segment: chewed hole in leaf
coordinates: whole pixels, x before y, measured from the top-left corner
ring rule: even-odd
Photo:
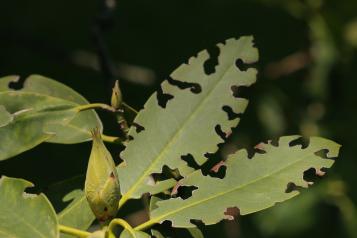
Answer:
[[[231,133],[229,131],[227,134],[221,129],[221,125],[216,125],[215,127],[215,131],[224,142],[226,139]]]
[[[162,226],[166,228],[167,229],[172,227],[172,222],[168,220],[166,220],[162,222],[161,225]]]
[[[201,167],[201,171],[204,176],[209,176],[211,177],[223,179],[225,177],[227,168],[226,167],[225,161],[222,161],[221,153],[219,150],[218,152],[210,154],[211,153],[206,153],[205,156],[207,159],[207,160]]]
[[[268,140],[268,143],[276,147],[280,146],[279,145],[279,139],[277,138],[275,138],[271,140]]]
[[[297,146],[301,146],[302,149],[304,149],[308,147],[310,142],[311,141],[307,138],[299,137],[299,138],[294,140],[289,143],[289,146],[292,147]]]
[[[229,207],[229,209],[228,207],[224,213],[224,215],[225,219],[229,220],[233,220],[240,215],[240,211],[238,207]]]
[[[208,175],[212,177],[223,179],[225,177],[227,169],[226,163],[224,161],[220,161],[220,162],[213,166],[209,171]]]
[[[299,186],[298,186],[294,183],[293,182],[289,182],[287,185],[285,192],[286,193],[290,193],[294,191],[299,191],[299,192],[303,189],[304,189],[303,187]]]
[[[23,193],[22,194],[23,198],[31,198],[29,199],[34,198],[41,194],[41,189],[39,187],[31,186],[25,188]]]
[[[183,178],[182,177],[179,172],[178,169],[171,169],[169,166],[165,165],[162,168],[161,173],[153,173],[152,175],[155,181],[159,181],[164,180],[170,178],[179,179]]]
[[[200,228],[200,227],[204,227],[204,225],[205,225],[203,221],[198,219],[190,219],[190,223],[191,223],[197,227]]]
[[[231,107],[227,106],[223,106],[222,109],[222,110],[226,112],[228,117],[228,120],[233,120],[241,117],[242,113],[235,113]]]
[[[145,130],[145,128],[137,123],[133,122],[132,125],[133,126],[136,128],[136,133],[140,133],[141,131]]]
[[[208,75],[210,75],[216,72],[216,69],[215,69],[218,64],[218,58],[220,51],[218,47],[216,45],[211,48],[208,48],[207,50],[210,56],[210,57],[204,64],[204,72]]]
[[[28,194],[29,195],[39,195],[41,193],[41,189],[37,187],[31,186],[33,187],[26,187],[24,191],[24,193]]]
[[[264,143],[261,143],[257,144],[254,148],[254,152],[260,154],[264,154],[266,153],[265,148],[266,144]]]
[[[304,172],[303,179],[309,183],[309,185],[311,185],[318,181],[323,176],[324,176],[327,170],[327,168],[320,168],[322,169],[316,168],[310,168]]]
[[[247,70],[249,67],[250,66],[246,64],[241,60],[243,59],[237,59],[235,64],[240,71],[247,71]]]
[[[202,90],[201,86],[199,84],[195,83],[184,82],[177,80],[174,79],[170,77],[169,76],[168,81],[170,84],[175,86],[181,89],[185,89],[189,88],[192,93],[197,94],[201,92]]]
[[[246,150],[248,155],[248,159],[252,159],[255,155],[256,154],[264,154],[266,153],[265,149],[264,149],[267,144],[263,142],[260,143],[254,146],[254,148],[252,148],[248,147]]]
[[[200,169],[200,165],[196,162],[194,158],[191,154],[189,154],[181,156],[181,159],[185,161],[189,167],[190,167],[196,170],[199,169]]]
[[[246,86],[232,86],[231,89],[232,93],[235,98],[249,98],[249,88]]]
[[[175,197],[179,197],[184,200],[185,200],[191,197],[193,192],[193,191],[198,189],[198,187],[194,186],[179,186],[177,189],[177,194],[176,192]]]
[[[24,86],[24,82],[25,84],[26,77],[20,77],[16,78],[16,80],[14,80],[10,82],[9,82],[8,86],[10,89],[17,90],[21,90]]]
[[[329,150],[327,149],[322,149],[314,153],[315,155],[320,157],[324,159],[332,159],[328,157]]]
[[[157,91],[156,97],[157,96],[158,103],[162,108],[166,108],[166,106],[169,100],[173,99],[175,97],[173,96],[172,95],[163,93],[163,91],[161,87],[159,87]]]

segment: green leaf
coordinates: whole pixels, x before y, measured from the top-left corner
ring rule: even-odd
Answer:
[[[262,210],[270,207],[279,202],[282,202],[299,194],[299,191],[295,190],[287,192],[289,184],[294,184],[301,187],[308,187],[308,182],[303,179],[303,172],[313,167],[317,172],[317,174],[322,175],[321,168],[330,168],[334,162],[332,158],[338,155],[340,146],[332,141],[326,139],[315,137],[310,138],[309,147],[302,149],[300,145],[290,146],[291,142],[299,138],[299,136],[288,136],[279,138],[278,147],[270,143],[257,145],[261,153],[256,153],[252,159],[249,159],[246,150],[240,150],[229,157],[226,163],[227,168],[225,178],[221,179],[202,175],[201,171],[197,171],[180,182],[184,186],[195,186],[199,188],[193,192],[192,196],[184,200],[180,198],[171,199],[157,202],[156,207],[151,213],[150,220],[137,228],[138,229],[144,228],[156,223],[160,223],[166,220],[171,220],[174,227],[194,227],[190,220],[200,220],[207,225],[216,223],[225,218],[231,219],[232,218],[229,214],[225,214],[228,208],[238,208],[241,215],[244,215]],[[323,150],[328,150],[327,158],[323,158],[318,155]]]
[[[152,236],[154,236],[156,238],[166,238],[157,230],[152,229],[151,232]]]
[[[228,137],[232,128],[238,126],[239,118],[230,119],[225,109],[229,108],[235,113],[239,114],[245,111],[248,101],[242,98],[235,98],[231,87],[249,86],[255,82],[257,71],[252,68],[241,70],[235,65],[238,59],[247,64],[256,62],[258,58],[258,51],[253,46],[253,37],[242,37],[238,40],[230,39],[223,44],[218,44],[220,55],[218,59],[218,64],[215,69],[215,73],[207,75],[203,67],[210,57],[207,51],[200,52],[197,57],[192,57],[187,64],[183,64],[171,74],[171,78],[180,82],[172,83],[164,81],[161,86],[163,93],[173,96],[173,99],[169,100],[165,109],[158,104],[158,93],[153,94],[145,104],[144,109],[140,111],[134,122],[144,128],[139,132],[133,126],[129,133],[134,139],[130,141],[121,156],[125,161],[119,168],[119,174],[123,196],[122,202],[132,198],[139,198],[143,193],[150,192],[151,188],[147,184],[152,173],[160,173],[164,165],[174,168],[179,168],[181,174],[185,174],[188,166],[181,156],[191,154],[198,164],[203,164],[206,160],[205,154],[217,152],[218,144],[224,141],[214,130],[218,125]],[[183,85],[192,85],[185,89],[173,84]]]
[[[78,143],[91,140],[90,130],[97,127],[102,131],[102,124],[98,116],[94,110],[89,110],[76,114],[75,116],[69,123],[61,125],[56,125],[56,135],[47,139],[46,142],[70,144]],[[25,81],[23,87],[19,90],[15,90],[18,92],[26,92],[49,96],[56,98],[62,99],[74,105],[82,105],[90,103],[85,98],[75,91],[67,86],[56,81],[39,75],[30,75]],[[15,83],[19,81],[19,76],[7,76],[9,77],[0,78],[0,92],[15,91],[8,86],[12,83]]]
[[[14,116],[10,113],[8,112],[4,106],[0,105],[0,127],[6,126],[7,125],[11,122],[13,121]]]
[[[189,228],[187,229],[189,233],[190,233],[193,238],[204,238],[204,236],[200,229],[196,227],[191,227],[193,228]]]
[[[77,143],[89,140],[91,139],[90,129],[95,128],[102,130],[102,125],[96,114],[93,110],[79,113],[74,109],[80,105],[88,103],[82,96],[66,86],[50,79],[35,75],[27,78],[22,89],[18,90],[13,90],[8,86],[12,83],[16,83],[19,77],[11,76],[0,79],[0,110],[1,114],[0,123],[0,137],[3,141],[0,145],[0,161],[16,155],[32,148],[43,142],[64,143]]]
[[[46,194],[56,209],[58,219],[60,224],[75,228],[82,230],[87,230],[95,219],[94,215],[90,208],[83,191],[78,188],[82,188],[84,183],[84,176],[78,176],[71,178],[52,185],[49,188],[46,192]],[[61,233],[60,236],[62,238],[71,238],[72,236]]]
[[[29,237],[58,238],[59,234],[57,217],[53,208],[44,194],[37,195],[29,194],[23,191],[27,188],[33,186],[33,184],[22,179],[11,178],[3,176],[0,180],[0,237],[5,238],[25,238]]]
[[[43,95],[39,95],[31,93],[21,92],[9,92],[0,92],[0,105],[3,105],[13,118],[11,122],[1,127],[0,128],[0,136],[1,140],[0,147],[0,160],[3,160],[18,154],[32,148],[54,136],[58,131],[76,115],[75,104],[61,99]]]
[[[151,236],[146,233],[140,231],[136,231],[134,232],[135,236],[131,234],[130,233],[128,230],[122,230],[124,231],[120,234],[120,238],[151,238],[149,237]]]
[[[62,211],[58,214],[58,219],[60,224],[72,227],[83,230],[87,230],[90,226],[95,218],[94,214],[90,208],[82,190],[74,190],[63,198],[64,201],[71,201],[71,203]],[[65,238],[66,237],[70,238],[71,236],[65,234],[61,234],[61,238]]]

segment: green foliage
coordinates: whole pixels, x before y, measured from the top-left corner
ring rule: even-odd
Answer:
[[[78,176],[50,185],[45,192],[47,196],[52,203],[55,208],[58,215],[58,220],[60,224],[83,230],[87,230],[90,226],[95,218],[95,217],[86,199],[84,192],[81,188],[83,187],[84,181],[84,176]],[[68,238],[73,237],[66,234],[61,233],[60,238]]]
[[[125,230],[121,233],[120,238],[150,238],[150,235],[147,234],[143,232],[137,231],[134,232],[134,234],[131,234],[127,231],[129,230]]]
[[[0,180],[0,236],[4,238],[30,237],[55,238],[59,237],[58,223],[55,211],[45,195],[41,194],[37,195],[31,194],[24,192],[25,189],[33,186],[31,183],[21,179],[16,179],[2,176]]]
[[[101,122],[94,111],[87,111],[79,113],[76,108],[81,105],[89,103],[83,97],[73,90],[62,84],[50,79],[37,75],[33,75],[26,79],[22,89],[18,90],[13,90],[8,86],[12,83],[16,83],[19,79],[15,76],[11,76],[0,79],[0,102],[2,114],[0,121],[0,136],[2,139],[0,146],[0,161],[16,155],[32,148],[43,142],[71,144],[90,140],[90,129],[95,127],[102,128]]]
[[[308,182],[303,179],[303,172],[311,168],[315,168],[317,172],[324,168],[330,168],[334,161],[330,159],[321,158],[316,153],[327,148],[329,152],[328,157],[334,158],[338,155],[339,145],[331,141],[320,138],[311,138],[309,146],[303,149],[298,146],[290,147],[289,143],[298,138],[298,136],[281,137],[277,146],[270,144],[260,144],[258,149],[262,151],[262,154],[257,154],[249,160],[246,150],[241,150],[232,155],[226,161],[227,171],[224,179],[213,178],[202,175],[201,171],[197,171],[180,181],[181,186],[195,186],[199,188],[198,190],[193,192],[192,197],[185,200],[179,198],[156,202],[157,208],[153,209],[150,217],[152,222],[160,223],[166,220],[171,220],[174,227],[193,227],[191,220],[201,220],[207,225],[218,223],[222,219],[232,218],[227,212],[227,208],[238,208],[241,215],[244,215],[262,210],[272,206],[276,203],[284,201],[298,194],[298,191],[286,192],[290,183],[300,187],[308,187]]]
[[[298,195],[300,189],[306,188],[312,183],[304,177],[304,172],[312,167],[318,176],[324,175],[323,169],[331,168],[339,152],[340,145],[332,141],[318,137],[311,137],[304,148],[299,141],[302,136],[283,136],[276,142],[261,143],[256,146],[254,155],[251,159],[246,150],[235,150],[231,156],[223,156],[219,165],[210,168],[210,175],[204,171],[210,162],[207,155],[218,152],[218,145],[224,143],[238,123],[248,104],[248,100],[240,96],[240,87],[248,87],[256,81],[257,70],[249,66],[258,60],[258,50],[253,46],[253,37],[242,37],[238,39],[230,39],[218,45],[219,53],[216,66],[208,70],[206,65],[215,58],[206,51],[202,51],[174,71],[170,79],[161,84],[161,90],[150,97],[136,117],[128,133],[122,125],[128,125],[125,114],[136,112],[114,95],[113,106],[95,103],[90,104],[80,95],[66,86],[41,76],[30,76],[25,82],[22,89],[12,90],[9,85],[19,79],[11,76],[0,79],[0,159],[5,159],[32,148],[42,142],[63,143],[77,143],[90,140],[90,131],[93,130],[93,142],[87,171],[84,191],[72,186],[69,192],[64,189],[78,182],[69,180],[52,187],[48,193],[54,204],[68,203],[60,208],[56,217],[52,207],[44,195],[28,195],[22,192],[31,184],[23,180],[4,178],[0,181],[0,195],[1,225],[6,232],[12,232],[7,237],[26,237],[25,231],[31,223],[34,231],[43,233],[47,237],[59,237],[58,229],[62,238],[69,236],[115,238],[115,226],[122,226],[121,238],[145,238],[150,236],[142,231],[169,220],[173,227],[187,228],[193,238],[202,238],[203,234],[193,223],[200,220],[206,225],[216,224],[224,219],[233,219],[236,214],[244,215],[263,210]],[[102,135],[102,125],[94,111],[85,111],[96,108],[106,109],[115,116],[122,131],[125,148],[120,157],[125,161],[116,167],[111,154],[102,141],[118,143],[122,139]],[[123,219],[113,219],[118,211],[128,200],[141,198],[145,194],[149,194],[149,220],[133,228]],[[91,233],[86,231],[94,219],[94,214],[101,223],[103,229]],[[15,229],[12,219],[7,219],[9,215],[24,222],[22,229]],[[187,198],[180,197],[178,189],[195,188]],[[183,158],[190,155],[196,164],[196,170]],[[213,176],[222,166],[226,168],[224,177]],[[156,229],[151,232],[158,238],[163,237]],[[120,200],[119,182],[123,196]],[[48,219],[37,224],[38,219]],[[120,92],[118,82],[115,89]],[[46,224],[38,229],[39,224]]]
[[[143,193],[150,192],[151,188],[147,183],[150,175],[154,173],[160,173],[164,165],[173,169],[178,168],[182,176],[188,172],[186,162],[180,157],[188,154],[192,155],[197,163],[201,165],[207,160],[204,154],[217,152],[218,144],[225,141],[214,131],[218,124],[221,130],[228,136],[233,128],[239,123],[239,118],[230,119],[223,107],[229,107],[237,114],[245,112],[248,102],[245,98],[234,98],[232,87],[249,86],[255,82],[257,71],[251,68],[243,72],[237,68],[236,63],[239,59],[246,64],[250,64],[256,62],[258,58],[258,51],[253,46],[253,37],[243,37],[238,40],[232,39],[228,40],[223,44],[218,44],[220,52],[214,74],[207,75],[204,70],[204,64],[210,58],[207,51],[200,52],[197,57],[192,57],[187,64],[183,64],[171,74],[171,78],[181,83],[188,83],[189,87],[183,90],[165,80],[161,85],[163,94],[172,95],[173,99],[168,101],[165,108],[159,105],[157,99],[157,93],[153,94],[144,105],[144,109],[140,111],[134,122],[145,128],[139,132],[133,126],[128,134],[135,139],[128,143],[126,149],[122,152],[121,157],[126,162],[118,168],[124,202],[132,198],[140,198]]]
[[[90,208],[85,196],[84,192],[81,190],[73,190],[72,192],[66,195],[63,199],[64,203],[70,201],[72,202],[63,210],[58,214],[58,220],[60,224],[73,227],[79,229],[83,230],[87,230],[90,226],[95,218],[94,214]],[[72,237],[68,235],[61,234],[61,238],[67,238]]]

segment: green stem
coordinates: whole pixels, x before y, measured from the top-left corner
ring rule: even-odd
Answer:
[[[121,226],[122,227],[130,233],[132,237],[136,238],[135,231],[125,220],[117,218],[118,219],[114,219],[110,222],[108,230],[110,234],[110,236],[115,237],[113,233],[113,228],[117,225]]]
[[[122,139],[118,137],[110,136],[102,134],[101,137],[104,142],[112,143],[117,144],[124,144],[124,140],[123,142]]]
[[[135,114],[138,114],[138,111],[129,105],[124,102],[122,102],[122,105],[129,110]]]
[[[91,104],[81,105],[75,108],[78,112],[85,111],[85,110],[98,109],[102,109],[107,111],[114,112],[116,111],[115,108],[112,107],[106,104],[98,103],[95,103]]]
[[[59,225],[59,229],[61,233],[63,233],[75,236],[81,238],[86,238],[90,235],[92,234],[90,233],[85,231],[70,227],[62,225]]]
[[[135,231],[141,231],[146,229],[156,224],[157,223],[156,221],[151,219],[152,220],[149,220],[141,224],[134,228]]]

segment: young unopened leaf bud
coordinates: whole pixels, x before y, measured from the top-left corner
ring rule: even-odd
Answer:
[[[117,212],[119,200],[121,196],[119,182],[115,164],[111,155],[103,143],[99,129],[96,129],[92,131],[93,142],[86,175],[85,188],[85,192],[87,200],[94,214],[98,220],[104,222],[114,218]]]
[[[118,79],[117,81],[116,79],[115,84],[112,90],[111,105],[113,108],[118,109],[119,109],[122,103],[122,96],[121,91],[120,89]]]

